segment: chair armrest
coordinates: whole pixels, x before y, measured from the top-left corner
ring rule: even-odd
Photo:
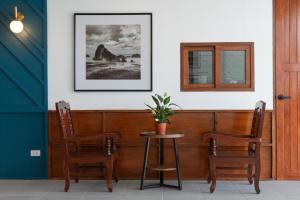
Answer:
[[[224,135],[236,137],[247,138],[251,137],[250,136],[249,134],[247,135],[239,135],[231,133],[226,133],[215,131],[209,131],[207,132],[202,133],[205,134],[215,134]]]
[[[261,142],[261,138],[251,138],[250,135],[240,135],[224,133],[216,132],[205,132],[204,135],[203,139],[204,141],[208,141],[209,139],[222,140],[222,141],[226,140],[240,142],[251,142],[256,143]]]
[[[110,137],[114,138],[115,141],[118,141],[120,137],[121,137],[119,133],[112,132],[110,133],[105,133],[97,135],[78,135],[64,139],[67,140],[69,142],[80,142],[78,143],[89,141],[102,140],[103,138]]]

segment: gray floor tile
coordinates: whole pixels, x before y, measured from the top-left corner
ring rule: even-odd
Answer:
[[[63,192],[64,183],[63,181],[41,180],[33,180],[29,181],[19,180],[0,180],[0,200],[101,200],[184,200],[237,200],[298,200],[300,195],[300,181],[262,181],[260,184],[262,193],[258,195],[255,192],[254,187],[245,181],[218,181],[216,191],[211,195],[209,191],[209,185],[204,182],[206,181],[184,181],[182,191],[170,188],[163,188],[139,190],[139,181],[121,181],[113,186],[114,192],[112,193],[107,192],[105,181],[81,181],[77,184],[73,182],[71,184],[70,191],[67,193]],[[167,181],[167,183],[176,185],[177,181]],[[152,181],[147,181],[146,184],[152,183]]]

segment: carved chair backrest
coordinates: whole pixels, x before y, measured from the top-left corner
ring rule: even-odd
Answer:
[[[74,132],[72,118],[70,110],[70,104],[64,101],[60,101],[56,103],[56,110],[59,121],[61,132],[63,137],[66,139],[66,138],[74,136]]]
[[[65,160],[69,160],[68,159],[73,149],[74,144],[72,145],[66,140],[74,135],[74,131],[71,113],[70,110],[70,104],[64,101],[60,101],[56,103],[56,112],[58,117],[60,128],[61,133],[63,138],[64,138],[64,150]]]
[[[60,101],[56,103],[56,112],[59,120],[60,128],[63,137],[65,142],[65,152],[66,160],[70,153],[74,153],[74,149],[76,153],[76,151],[79,150],[77,144],[72,144],[73,143],[67,141],[67,139],[75,135],[72,119],[70,107],[69,103],[68,103],[64,101]],[[118,134],[109,133],[105,133],[104,132],[103,137],[104,138],[102,148],[105,150],[107,155],[110,155],[116,151],[117,146],[119,138]],[[73,148],[74,146],[75,145],[75,149]]]
[[[262,101],[258,101],[255,106],[255,110],[254,111],[252,124],[251,131],[251,137],[254,138],[262,138],[262,132],[264,120],[264,116],[265,112],[266,103]]]

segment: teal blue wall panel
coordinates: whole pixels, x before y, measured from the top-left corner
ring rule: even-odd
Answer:
[[[44,156],[46,153],[45,148],[44,125],[45,115],[42,113],[9,113],[3,114],[3,112],[0,116],[0,146],[1,151],[0,154],[1,158],[0,165],[0,170],[1,178],[20,178],[24,179],[29,178],[46,178],[46,168],[45,164],[47,163],[46,157]],[[41,149],[41,157],[30,157],[30,153],[29,153],[31,149]]]
[[[1,0],[0,3],[0,159],[0,178],[24,179],[47,178],[47,110],[48,112],[47,101],[47,0]],[[12,33],[9,29],[9,24],[14,16],[13,10],[14,6],[18,6],[18,10],[24,14],[24,31],[19,34]],[[37,150],[41,150],[41,157],[30,157],[30,149]]]

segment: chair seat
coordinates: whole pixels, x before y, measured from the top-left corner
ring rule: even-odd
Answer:
[[[217,151],[217,156],[227,157],[231,156],[240,157],[248,157],[249,153],[248,155],[248,150],[245,149],[241,150],[224,149],[223,149],[221,149]]]
[[[80,152],[79,154],[71,155],[70,156],[68,161],[71,163],[79,163],[77,164],[84,163],[82,164],[104,163],[108,158],[109,157],[105,156],[103,152]]]
[[[214,162],[218,165],[218,164],[231,163],[237,163],[246,164],[250,164],[255,162],[255,158],[253,157],[245,157],[247,156],[243,157],[237,156],[236,157],[232,156],[228,157],[230,156],[216,156],[218,157],[214,157],[210,158],[215,161]]]
[[[255,157],[253,156],[249,156],[247,151],[233,151],[226,150],[222,151],[219,151],[217,154],[217,156],[214,156],[211,158],[217,161],[216,165],[217,163],[218,165],[218,161],[216,160],[223,160],[219,162],[221,163],[225,162],[234,163],[252,163],[255,161]]]

